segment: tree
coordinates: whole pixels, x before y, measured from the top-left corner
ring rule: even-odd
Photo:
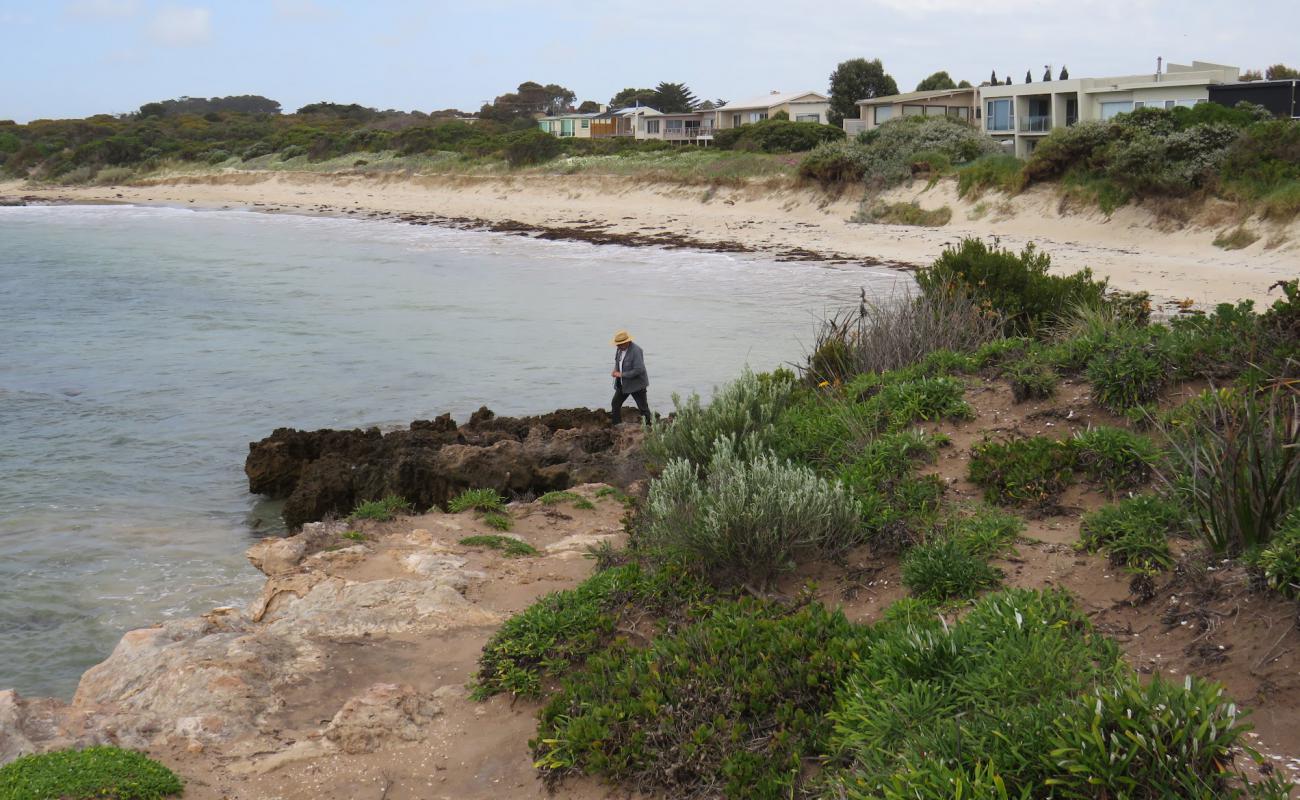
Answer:
[[[712,100],[705,100],[696,105],[696,110],[701,111],[707,111],[716,109],[719,106]]]
[[[1012,85],[1012,80],[1010,76],[1007,76],[1006,80],[1005,81],[1005,85]]]
[[[996,70],[991,71],[990,84],[993,85],[1000,85],[1000,82],[996,74]]]
[[[1270,80],[1300,79],[1300,70],[1295,69],[1282,64],[1276,64],[1267,68],[1265,72],[1265,79]]]
[[[665,113],[687,113],[693,110],[698,100],[684,83],[674,83],[662,82],[655,88],[655,97],[651,104],[656,109]]]
[[[1248,70],[1240,75],[1240,81],[1245,82],[1250,82],[1263,80],[1264,76],[1259,70]]]
[[[952,79],[947,71],[937,71],[921,81],[916,87],[916,91],[923,91],[953,89],[957,88],[957,84]]]
[[[857,104],[858,100],[898,94],[898,88],[894,78],[885,72],[880,59],[857,58],[841,62],[830,76],[830,108],[827,116],[831,125],[839,126],[845,118],[860,118],[860,110]]]
[[[1050,82],[1052,79],[1051,69],[1050,65],[1045,66],[1045,72],[1042,79],[1045,82]]]
[[[575,92],[556,84],[543,85],[529,80],[520,84],[515,92],[503,94],[495,98],[493,102],[482,107],[479,113],[480,117],[506,123],[530,118],[537,114],[551,116],[568,111],[576,97]]]
[[[956,88],[963,89],[974,88],[970,82],[966,80],[963,80],[958,83]]]
[[[631,107],[638,105],[652,106],[656,94],[654,89],[647,89],[625,88],[614,96],[609,103],[610,109],[617,109]]]
[[[1058,77],[1058,80],[1069,80],[1069,74],[1067,68],[1063,65]]]
[[[1024,82],[1026,84],[1032,83],[1032,78],[1031,71],[1027,70]]]
[[[596,113],[600,111],[600,105],[594,101],[590,100],[582,102],[577,109],[577,113]]]

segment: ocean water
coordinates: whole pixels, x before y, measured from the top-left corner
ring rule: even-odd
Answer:
[[[856,303],[860,286],[875,296],[901,290],[910,279],[889,269],[781,263],[741,256],[537,241],[518,237],[370,221],[134,206],[0,207],[0,686],[31,695],[70,695],[82,671],[106,656],[125,630],[250,599],[262,581],[242,556],[249,542],[276,529],[274,507],[247,493],[242,467],[248,444],[279,427],[399,426],[448,411],[462,419],[482,404],[506,415],[609,403],[612,331],[627,327],[645,348],[652,406],[667,411],[672,392],[705,394],[748,364],[762,370],[800,358],[822,312]]]

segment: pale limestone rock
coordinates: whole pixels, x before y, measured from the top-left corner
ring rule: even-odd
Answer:
[[[264,538],[247,549],[246,556],[254,566],[268,576],[280,574],[296,569],[304,557],[321,549],[347,529],[346,525],[340,521],[306,523],[299,534],[287,538],[279,537]]]
[[[590,533],[574,534],[544,547],[545,552],[550,555],[556,555],[566,558],[582,556],[591,548],[598,546],[603,543],[612,541],[620,535],[618,531],[608,530],[598,530]]]
[[[432,697],[418,692],[410,686],[385,683],[379,683],[371,686],[361,694],[347,701],[324,731],[325,738],[336,745],[345,753],[354,754],[374,752],[386,742],[396,740],[411,742],[420,740],[422,728],[431,720],[442,713],[442,708]]]
[[[491,624],[501,621],[501,615],[473,605],[447,584],[421,580],[390,579],[357,583],[331,577],[317,583],[304,597],[287,599],[265,615],[269,634],[332,638],[345,638],[426,630],[444,630],[459,627]]]
[[[463,569],[467,559],[451,555],[440,555],[424,552],[407,554],[401,560],[402,566],[410,572],[430,580],[437,584],[447,585],[463,593],[471,580],[481,580],[487,578],[483,572]]]

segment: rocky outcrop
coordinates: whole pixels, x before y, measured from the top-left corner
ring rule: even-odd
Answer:
[[[574,408],[531,417],[498,417],[483,407],[464,425],[457,425],[449,415],[411,423],[409,429],[382,433],[377,428],[347,431],[278,429],[265,439],[251,444],[245,467],[251,492],[285,500],[283,519],[291,529],[333,514],[347,514],[360,502],[398,494],[418,510],[442,505],[466,488],[492,488],[508,496],[564,489],[576,484],[600,482],[623,486],[644,477],[644,466],[637,454],[640,431],[635,425],[611,426],[607,411]]]

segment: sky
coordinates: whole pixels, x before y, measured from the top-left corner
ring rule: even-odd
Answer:
[[[688,3],[647,0],[469,0],[416,2],[412,0],[0,0],[0,119],[64,118],[135,111],[143,103],[183,96],[263,95],[281,102],[287,111],[321,100],[403,110],[472,109],[528,80],[566,85],[582,100],[606,101],[624,87],[652,87],[661,81],[685,82],[699,98],[737,100],[777,91],[827,90],[828,77],[838,62],[855,57],[880,58],[903,92],[937,69],[978,84],[993,70],[1020,83],[1028,69],[1038,81],[1048,63],[1057,72],[1064,63],[1073,78],[1153,72],[1157,57],[1179,63],[1201,60],[1258,69],[1279,62],[1300,66],[1300,3],[1295,0],[905,0],[696,0]]]

